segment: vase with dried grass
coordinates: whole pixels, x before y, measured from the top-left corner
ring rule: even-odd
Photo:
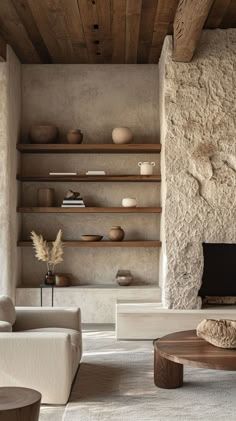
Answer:
[[[35,255],[38,260],[46,263],[47,267],[47,272],[44,281],[46,285],[54,285],[55,281],[55,276],[54,274],[55,266],[63,261],[63,251],[62,232],[63,231],[59,230],[56,238],[50,247],[48,242],[44,239],[42,235],[38,235],[33,230],[31,233],[31,237],[35,251]]]

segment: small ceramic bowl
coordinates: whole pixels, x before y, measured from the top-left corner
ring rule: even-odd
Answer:
[[[89,242],[101,241],[103,237],[104,236],[98,235],[82,235],[81,238],[82,241]]]

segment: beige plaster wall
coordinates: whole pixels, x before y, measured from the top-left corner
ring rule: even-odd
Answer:
[[[18,188],[16,180],[16,174],[18,163],[18,158],[16,150],[16,144],[19,138],[21,110],[21,66],[19,61],[12,50],[8,46],[7,53],[7,61],[4,63],[0,63],[0,187],[0,269],[0,293],[8,295],[14,299],[16,283],[20,276],[20,252],[16,246],[20,222],[16,213],[16,209],[18,197]]]
[[[133,130],[136,142],[150,141],[155,142],[159,133],[157,65],[142,65],[22,65],[22,72],[23,111],[22,120],[23,137],[27,136],[29,124],[48,121],[58,125],[63,136],[68,129],[79,126],[85,134],[84,142],[111,142],[111,132],[113,127],[121,126],[128,126]]]
[[[172,62],[172,41],[170,36],[166,38],[160,62],[161,121],[162,161],[162,204],[163,208],[161,238],[163,243],[162,254],[162,288],[164,305],[173,308],[189,309],[200,307],[201,303],[198,294],[202,279],[203,261],[202,242],[236,243],[236,144],[235,140],[236,124],[236,95],[235,91],[236,81],[236,29],[204,31],[197,53],[191,64]]]
[[[111,142],[111,131],[114,126],[128,126],[133,130],[136,142],[159,142],[158,86],[158,71],[155,65],[22,65],[22,137],[26,141],[30,124],[46,121],[59,125],[61,136],[61,141],[65,141],[65,134],[68,129],[79,126],[84,133],[84,143],[104,143]],[[158,269],[159,251],[155,249],[92,249],[70,249],[65,251],[65,260],[58,270],[71,272],[74,276],[74,283],[112,283],[117,270],[121,268],[132,270],[137,282],[154,284],[158,285]],[[114,215],[110,214],[100,215],[28,215],[23,215],[22,238],[27,239],[32,229],[42,233],[49,238],[53,238],[59,228],[63,228],[64,239],[78,239],[82,233],[101,233],[106,237],[111,226],[120,225],[126,230],[126,239],[159,239],[159,215]],[[154,183],[56,183],[23,183],[21,203],[30,206],[36,205],[38,188],[46,185],[55,189],[56,195],[56,204],[60,204],[66,190],[70,188],[80,191],[87,205],[104,206],[120,206],[123,197],[133,196],[137,198],[139,206],[158,206],[160,202],[160,186]],[[51,171],[78,171],[82,173],[90,169],[104,169],[109,174],[139,174],[139,160],[156,161],[155,173],[159,173],[159,155],[141,154],[65,155],[57,154],[53,155],[24,155],[21,160],[22,174],[46,175]],[[42,280],[45,270],[44,265],[35,261],[31,250],[22,250],[23,271],[22,278],[25,284],[37,284]]]

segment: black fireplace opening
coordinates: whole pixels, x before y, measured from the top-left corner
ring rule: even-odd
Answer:
[[[223,244],[203,243],[204,266],[202,282],[202,285],[199,291],[199,295],[202,297],[210,296],[229,297],[236,297],[236,244]]]

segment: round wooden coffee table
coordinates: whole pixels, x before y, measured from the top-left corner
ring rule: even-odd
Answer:
[[[0,387],[0,421],[38,421],[40,406],[41,399],[41,395],[39,392],[32,389],[17,387]]]
[[[210,344],[197,336],[195,330],[183,331],[170,334],[154,341],[154,380],[157,387],[169,389],[181,387],[183,384],[183,365],[220,370],[225,370],[236,371],[236,349],[224,349],[216,347]]]

